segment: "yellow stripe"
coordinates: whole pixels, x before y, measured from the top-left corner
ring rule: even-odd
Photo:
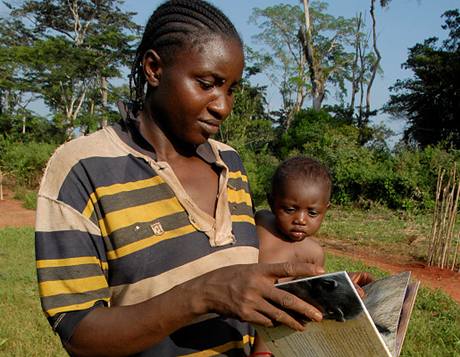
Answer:
[[[140,250],[154,245],[162,241],[180,236],[194,232],[195,228],[191,224],[174,230],[168,231],[159,236],[155,235],[146,238],[132,243],[124,246],[115,250],[109,251],[107,253],[107,260],[113,260],[128,255]]]
[[[228,177],[232,179],[238,179],[238,178],[245,182],[248,182],[248,179],[246,175],[245,175],[240,171],[236,171],[234,172],[230,172],[228,173]]]
[[[249,206],[251,206],[251,198],[249,193],[242,189],[237,191],[229,188],[227,192],[228,192],[228,201],[232,203],[245,203]]]
[[[97,201],[99,199],[105,196],[117,194],[123,192],[127,192],[154,186],[158,185],[164,182],[159,176],[155,176],[155,177],[137,181],[120,184],[116,184],[108,186],[102,186],[96,189],[95,192],[90,195],[88,202],[85,208],[82,213],[85,217],[90,218],[94,210],[94,205]]]
[[[46,310],[46,313],[51,317],[59,313],[70,311],[84,310],[92,307],[98,301],[104,301],[108,302],[110,301],[109,297],[104,299],[100,298],[83,303],[65,306]]]
[[[49,268],[60,267],[73,266],[89,264],[94,264],[102,266],[104,270],[108,269],[108,264],[96,258],[96,257],[89,256],[87,257],[81,257],[62,259],[36,260],[36,266],[38,269],[43,268]]]
[[[86,217],[86,218],[90,218],[94,210],[94,204],[97,201],[96,196],[94,193],[91,193],[87,204],[82,213],[82,215]]]
[[[253,224],[255,224],[254,218],[248,215],[232,215],[232,222],[247,222]]]
[[[128,208],[108,213],[104,219],[99,220],[99,224],[102,236],[106,237],[113,232],[119,229],[130,226],[136,223],[147,222],[169,215],[183,211],[184,210],[175,197],[168,199],[154,202],[143,205]]]
[[[63,280],[48,281],[39,283],[40,295],[42,297],[54,296],[55,295],[73,293],[71,294],[82,293],[97,290],[108,287],[108,284],[104,276],[97,276],[93,277]]]
[[[245,345],[250,342],[252,344],[254,340],[254,337],[246,335],[247,336],[244,336],[242,341],[232,341],[227,343],[223,345],[217,346],[212,349],[184,355],[180,355],[182,356],[203,357],[205,357],[216,356],[235,348],[244,348],[244,344]]]

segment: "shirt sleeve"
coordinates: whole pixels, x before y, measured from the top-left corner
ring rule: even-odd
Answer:
[[[103,240],[99,229],[96,224],[69,205],[54,199],[39,194],[37,206],[37,212],[35,240],[37,277],[42,308],[51,325],[64,341],[68,341],[79,321],[95,306],[109,305],[110,299],[110,293],[108,281],[108,267]]]

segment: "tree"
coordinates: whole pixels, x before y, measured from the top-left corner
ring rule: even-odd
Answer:
[[[64,128],[69,137],[77,125],[83,109],[92,107],[85,104],[90,97],[98,106],[100,126],[106,125],[107,118],[108,79],[121,76],[121,68],[131,56],[131,43],[135,38],[134,34],[140,28],[131,19],[134,13],[122,11],[119,6],[124,1],[118,0],[102,0],[98,1],[82,0],[70,0],[66,1],[54,0],[26,0],[18,8],[6,3],[11,10],[11,15],[17,25],[9,28],[18,38],[24,37],[30,42],[26,45],[13,46],[16,58],[23,68],[17,74],[16,81],[30,84],[29,90],[39,94],[54,114],[56,122]]]
[[[414,71],[414,78],[397,81],[390,89],[394,94],[390,95],[390,100],[386,106],[386,111],[396,117],[405,118],[408,123],[403,139],[407,143],[424,147],[440,143],[449,147],[460,148],[460,92],[459,88],[460,78],[460,14],[458,10],[451,10],[442,14],[446,21],[442,28],[449,31],[449,37],[440,46],[436,37],[430,38],[409,49],[409,56],[403,67]]]
[[[284,5],[278,5],[261,9],[257,8],[253,10],[251,21],[259,25],[262,31],[255,38],[268,46],[272,59],[268,76],[278,87],[283,99],[283,111],[287,114],[282,124],[288,128],[295,114],[303,107],[306,97],[311,95],[314,109],[319,109],[328,91],[327,86],[332,85],[338,86],[341,93],[345,92],[345,74],[348,70],[352,62],[352,55],[346,51],[346,47],[352,43],[352,31],[355,21],[341,17],[336,18],[326,13],[327,4],[316,0],[311,5],[304,1],[304,9],[298,6]]]

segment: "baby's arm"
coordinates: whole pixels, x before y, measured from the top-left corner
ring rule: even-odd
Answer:
[[[310,263],[324,267],[325,261],[325,254],[324,250],[318,242],[312,238],[305,238],[303,241],[294,243],[295,244],[295,248],[296,261],[306,262]]]

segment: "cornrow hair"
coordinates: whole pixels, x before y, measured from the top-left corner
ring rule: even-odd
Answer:
[[[276,193],[276,191],[290,180],[304,179],[307,181],[324,184],[329,190],[329,195],[332,188],[332,177],[327,167],[316,160],[309,157],[302,156],[298,156],[287,159],[280,164],[272,177],[270,196],[273,198]]]
[[[134,114],[143,108],[146,80],[142,65],[145,53],[150,49],[155,49],[164,60],[171,60],[176,51],[187,46],[193,47],[209,36],[217,34],[237,40],[242,45],[242,40],[234,26],[228,18],[218,9],[206,1],[200,0],[170,0],[165,2],[156,9],[147,22],[141,42],[138,46],[129,77],[130,98]]]

